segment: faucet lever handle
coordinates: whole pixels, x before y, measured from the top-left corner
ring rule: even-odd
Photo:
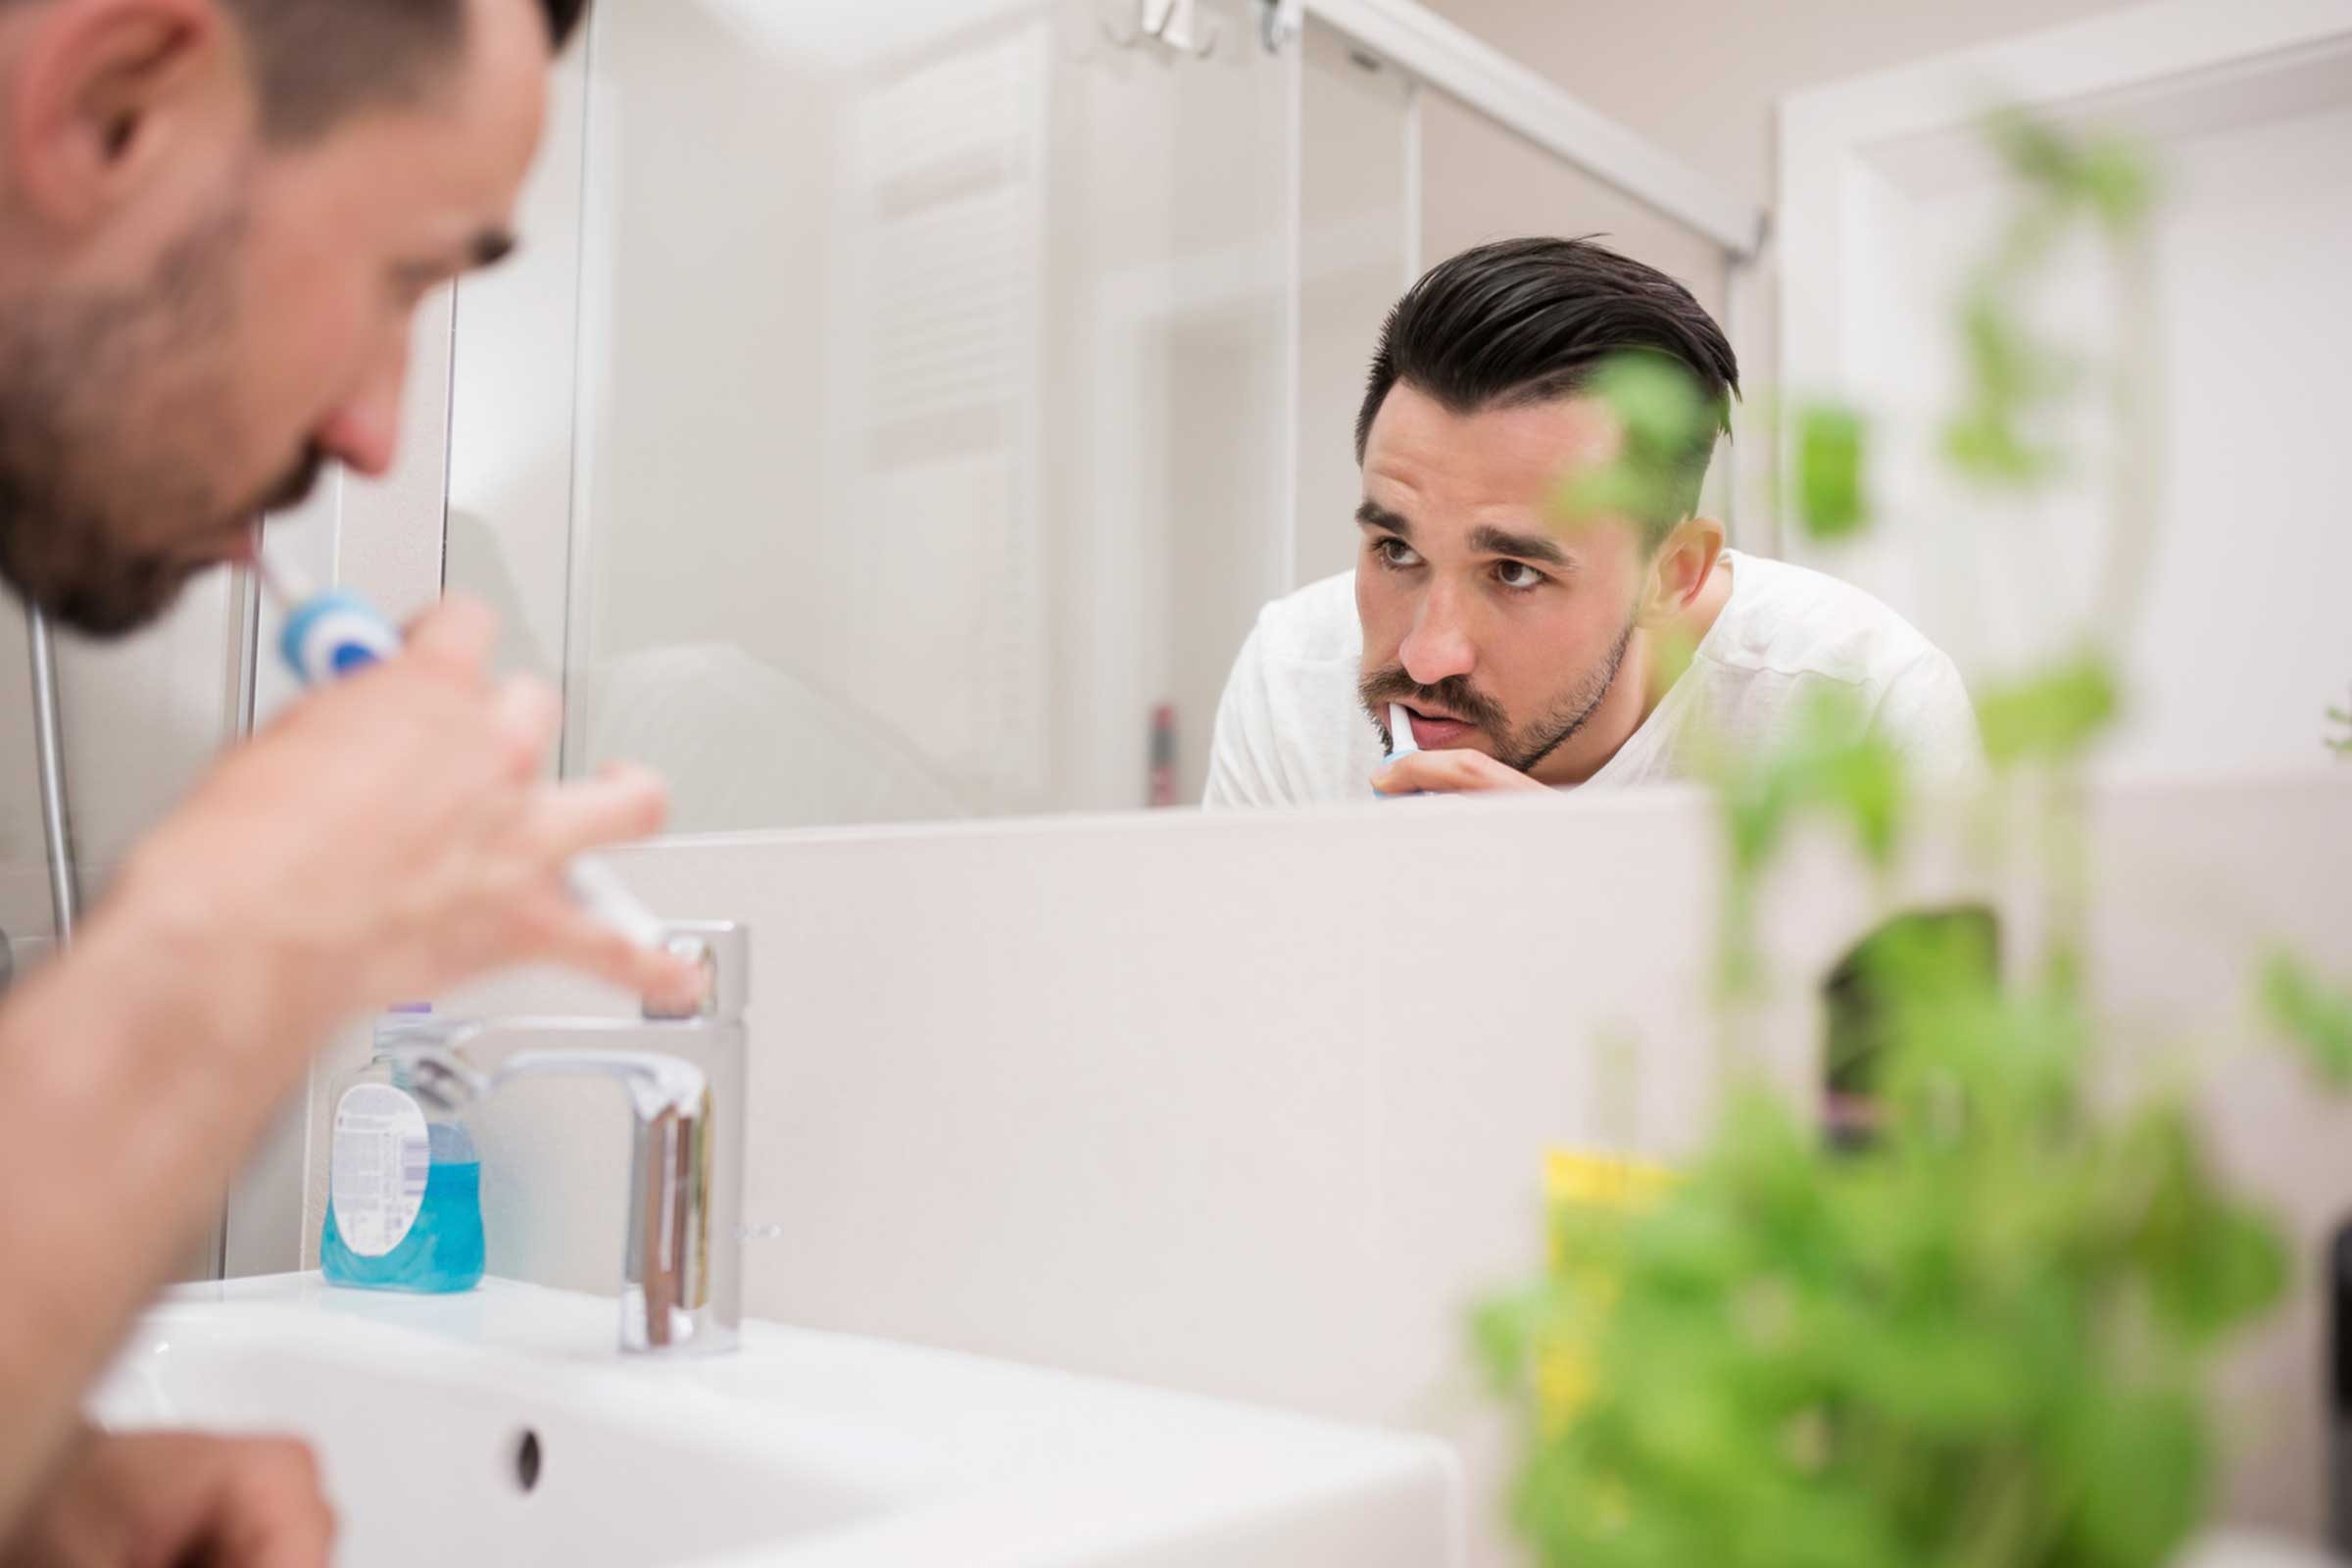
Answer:
[[[643,1007],[644,1016],[650,1021],[680,1021],[700,1018],[730,1022],[740,1017],[748,1001],[748,940],[744,926],[733,922],[669,922],[664,946],[671,955],[700,963],[703,982],[697,1002],[670,1009],[647,1002]]]

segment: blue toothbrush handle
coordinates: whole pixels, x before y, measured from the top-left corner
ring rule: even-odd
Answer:
[[[402,642],[397,630],[360,597],[338,589],[322,592],[303,603],[288,615],[278,644],[283,661],[306,685],[322,685],[390,658],[399,651]]]

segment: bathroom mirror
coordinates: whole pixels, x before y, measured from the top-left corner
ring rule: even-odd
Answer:
[[[600,0],[585,57],[573,59],[526,213],[527,254],[460,292],[453,379],[448,581],[498,603],[512,627],[507,660],[564,682],[566,771],[638,758],[672,779],[677,829],[710,831],[1197,804],[1217,702],[1238,648],[1266,602],[1351,565],[1358,549],[1352,424],[1379,321],[1427,256],[1524,225],[1631,231],[1719,305],[1727,276],[1722,250],[1489,122],[1298,6],[1214,0],[1169,8],[1164,38],[1140,0],[931,0],[880,8],[839,0]],[[1508,171],[1497,182],[1446,175],[1479,165]]]
[[[1859,582],[1986,681],[2096,614],[2123,558],[2148,610],[2121,652],[2134,700],[2110,755],[2134,766],[2328,767],[2328,708],[2352,702],[2352,621],[2323,593],[2280,596],[2277,573],[2333,583],[2352,570],[2352,531],[2317,523],[2343,486],[2343,315],[2315,309],[2352,258],[2352,230],[2318,186],[2352,114],[2352,48],[2335,33],[2141,65],[2072,57],[2060,32],[1823,85],[1720,106],[1726,123],[1788,118],[1775,171],[1728,183],[1664,150],[1633,88],[1640,26],[1578,69],[1520,7],[1351,0],[599,0],[587,46],[568,61],[517,264],[460,289],[451,382],[447,578],[507,612],[510,662],[564,683],[565,771],[638,758],[672,779],[676,829],[693,833],[1198,804],[1226,675],[1264,605],[1354,565],[1360,552],[1353,421],[1381,318],[1422,266],[1498,236],[1594,234],[1684,283],[1731,338],[1748,388],[1705,496],[1736,546]],[[1999,195],[1981,156],[1981,117],[1993,67],[2044,86],[2043,113],[2131,134],[2168,171],[2168,208],[2153,233],[2160,528],[2122,558],[2079,518],[2105,503],[2063,493],[1997,541],[1935,474],[1955,295]],[[1860,548],[1805,540],[1772,501],[1780,413],[1828,388],[1890,414],[1871,454],[1886,515]],[[2044,306],[2094,322],[2118,308],[2069,269]]]

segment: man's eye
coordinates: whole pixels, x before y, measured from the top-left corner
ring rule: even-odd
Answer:
[[[1419,559],[1409,547],[1401,541],[1393,537],[1386,537],[1375,541],[1374,550],[1383,564],[1393,568],[1402,568],[1417,564]]]
[[[1542,572],[1524,563],[1506,562],[1498,564],[1495,569],[1495,578],[1500,585],[1512,589],[1530,589],[1549,580]]]

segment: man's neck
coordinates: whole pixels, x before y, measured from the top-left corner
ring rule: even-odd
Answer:
[[[1636,627],[1616,676],[1583,731],[1546,758],[1533,773],[1538,781],[1557,788],[1584,784],[1604,767],[1646,722],[1688,667],[1691,657],[1730,602],[1733,586],[1730,563],[1719,558],[1704,587],[1667,623],[1660,628]]]

